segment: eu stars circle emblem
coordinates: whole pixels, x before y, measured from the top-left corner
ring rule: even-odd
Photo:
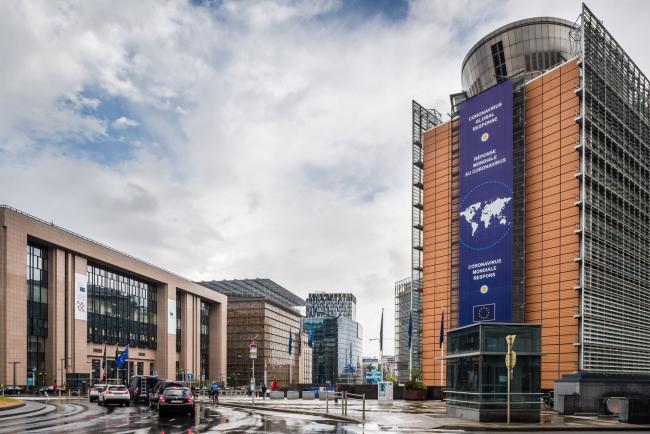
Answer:
[[[489,133],[485,132],[481,135],[480,141],[481,139],[481,142],[486,142],[489,138]]]
[[[480,287],[480,291],[482,294],[486,294],[488,291],[488,287],[487,285],[483,285]]]

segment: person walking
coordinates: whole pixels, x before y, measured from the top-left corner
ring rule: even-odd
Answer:
[[[265,383],[262,383],[261,390],[262,392],[262,396],[264,400],[266,396],[267,387]]]

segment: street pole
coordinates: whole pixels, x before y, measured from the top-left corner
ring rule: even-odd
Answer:
[[[255,376],[255,359],[252,359],[252,386],[253,386],[251,390],[252,402],[253,406],[255,402],[255,400],[256,383]]]
[[[16,392],[16,365],[22,363],[19,361],[10,361],[12,362],[8,362],[8,363],[13,365],[13,386],[12,391],[15,396]]]
[[[516,355],[513,350],[513,346],[515,341],[516,335],[506,335],[507,347],[507,352],[505,360],[505,364],[507,369],[507,424],[510,424],[511,420],[511,382],[512,372],[514,367],[516,363]]]

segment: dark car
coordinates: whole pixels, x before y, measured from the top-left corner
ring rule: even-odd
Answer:
[[[149,402],[149,396],[153,391],[156,385],[159,381],[159,378],[156,376],[151,376],[137,375],[132,377],[128,386],[132,402],[137,403],[138,401]]]
[[[160,395],[169,387],[176,387],[185,388],[186,384],[182,381],[172,380],[159,380],[156,384],[153,390],[149,395],[149,407],[152,409],[157,409]]]
[[[193,417],[195,413],[194,400],[194,396],[188,387],[168,387],[159,396],[158,406],[159,416],[162,417],[172,413],[179,414],[189,414]]]

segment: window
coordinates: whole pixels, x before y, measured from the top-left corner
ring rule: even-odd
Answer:
[[[507,72],[506,63],[502,40],[491,46],[492,56],[493,61],[495,70],[495,74],[497,82],[503,81],[507,79]]]
[[[101,266],[89,264],[88,269],[88,342],[116,344],[123,346],[128,344],[132,347],[142,347],[155,349],[157,345],[157,311],[156,286],[119,272],[113,271]]]
[[[26,368],[29,378],[36,376],[45,372],[45,343],[48,333],[48,248],[30,242],[27,246],[27,327],[27,363]]]

